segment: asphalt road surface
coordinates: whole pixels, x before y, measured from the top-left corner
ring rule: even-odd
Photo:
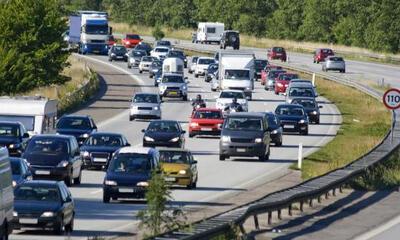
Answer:
[[[253,186],[273,180],[285,174],[290,164],[297,160],[299,142],[303,144],[305,156],[317,150],[333,138],[336,134],[341,122],[340,113],[334,105],[324,98],[317,98],[323,107],[321,111],[321,125],[310,125],[309,136],[285,135],[282,147],[272,147],[270,161],[260,162],[255,159],[240,159],[236,158],[222,162],[218,160],[218,138],[186,138],[186,148],[191,150],[198,161],[199,178],[197,190],[189,190],[177,188],[173,188],[174,205],[184,206],[188,208],[201,208],[205,206],[218,206],[218,198],[227,198],[230,194],[245,191]],[[145,201],[122,201],[102,204],[102,183],[105,173],[101,171],[90,171],[84,170],[82,184],[71,188],[76,207],[75,229],[70,239],[85,239],[89,236],[113,236],[130,232],[135,232],[138,221],[135,217],[138,210],[145,208]],[[84,57],[89,61],[103,67],[100,72],[103,78],[113,78],[121,82],[105,88],[109,91],[112,86],[113,96],[101,97],[78,112],[84,114],[98,114],[94,111],[101,103],[110,102],[116,105],[102,108],[105,118],[97,117],[99,130],[123,133],[133,146],[141,146],[142,140],[142,134],[140,130],[147,127],[149,121],[128,121],[129,96],[135,91],[150,92],[157,91],[147,73],[139,74],[137,69],[127,70],[125,62],[112,62],[111,68],[106,56],[97,56],[91,55]],[[284,102],[284,97],[264,90],[258,82],[256,88],[253,99],[249,104],[249,111],[273,111],[277,105]],[[179,120],[184,128],[187,129],[191,107],[189,103],[178,100],[167,99],[162,105],[162,118]],[[204,82],[204,78],[196,78],[188,74],[189,78],[189,97],[194,98],[199,92],[207,100],[207,106],[215,106],[215,97],[219,94],[211,92],[209,84]],[[16,231],[10,239],[64,239],[66,236],[54,236],[46,232]]]

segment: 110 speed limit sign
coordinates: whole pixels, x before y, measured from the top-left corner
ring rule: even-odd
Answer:
[[[389,109],[394,110],[400,107],[400,90],[395,88],[393,88],[386,91],[383,96],[383,102],[385,106]]]

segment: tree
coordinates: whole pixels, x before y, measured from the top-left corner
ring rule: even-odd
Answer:
[[[165,34],[164,33],[161,29],[159,25],[156,25],[156,26],[153,31],[152,33],[153,37],[157,40],[162,40],[160,39],[164,38]]]
[[[0,70],[0,90],[1,94],[13,94],[30,90],[36,87],[62,83],[67,80],[60,76],[60,72],[65,66],[69,53],[65,51],[66,43],[63,41],[62,34],[67,28],[66,22],[62,17],[59,5],[56,0],[38,0],[32,1],[14,0],[0,2],[0,61],[1,65]]]

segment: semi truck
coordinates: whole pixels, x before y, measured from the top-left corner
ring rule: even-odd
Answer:
[[[252,99],[252,93],[254,89],[254,78],[255,74],[254,63],[255,57],[254,53],[247,52],[227,51],[220,51],[218,57],[220,90],[242,90],[246,94],[246,98],[250,100]]]
[[[106,12],[90,11],[79,11],[69,17],[69,43],[70,47],[76,47],[81,54],[94,53],[100,54],[107,55],[109,50],[108,41],[109,37],[112,33],[112,28],[108,26],[108,16]]]

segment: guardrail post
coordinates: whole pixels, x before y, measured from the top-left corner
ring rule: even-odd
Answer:
[[[336,196],[336,189],[335,187],[332,191],[332,195],[335,196]]]
[[[256,215],[254,215],[254,221],[255,227],[258,231],[260,229],[259,225],[258,216]]]
[[[291,216],[292,216],[292,207],[291,203],[288,207],[288,215]]]
[[[302,143],[299,143],[298,156],[298,169],[301,169],[302,167],[302,159],[303,147]]]
[[[329,197],[329,191],[325,193],[325,199],[328,199]]]
[[[313,207],[313,201],[312,197],[309,201],[309,206],[312,207]]]
[[[281,216],[281,210],[280,209],[277,211],[278,215],[278,219],[281,220],[282,219]]]
[[[315,84],[316,76],[314,72],[312,75],[312,85],[315,86]]]
[[[244,235],[246,235],[246,232],[242,224],[241,224],[239,228],[240,228],[241,233]]]
[[[304,202],[302,200],[300,203],[300,211],[303,212],[303,206]]]
[[[321,196],[318,196],[317,200],[318,198],[318,203],[321,203]]]
[[[343,185],[340,185],[339,188],[339,192],[342,193],[343,193]]]
[[[268,225],[271,225],[272,221],[272,212],[268,212],[268,222],[267,220]]]

